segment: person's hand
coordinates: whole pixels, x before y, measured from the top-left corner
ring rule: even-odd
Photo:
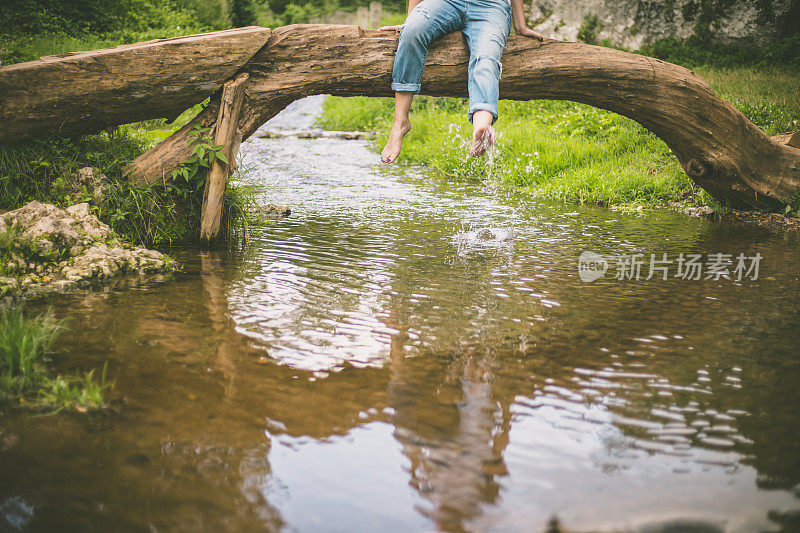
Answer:
[[[529,38],[533,38],[542,41],[546,38],[542,35],[534,31],[527,27],[522,27],[524,28],[515,29],[516,34],[524,36]]]
[[[381,31],[400,31],[400,30],[403,26],[404,25],[400,24],[399,25],[385,26],[379,28],[378,30]]]

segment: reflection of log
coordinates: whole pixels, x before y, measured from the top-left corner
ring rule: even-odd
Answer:
[[[716,97],[704,81],[685,68],[643,56],[597,46],[510,37],[503,59],[502,97],[523,100],[541,98],[573,100],[617,112],[639,122],[668,143],[689,177],[720,201],[764,207],[785,199],[800,189],[800,150],[772,140],[725,100]],[[394,35],[383,32],[365,32],[356,27],[299,25],[275,29],[267,45],[244,67],[251,75],[239,125],[245,138],[292,101],[311,94],[390,96],[390,75],[396,42]],[[453,33],[432,44],[422,85],[426,94],[445,96],[466,96],[465,72],[469,56],[462,36]],[[186,128],[153,149],[162,163],[151,168],[137,161],[136,170],[148,182],[164,177],[186,157],[189,143]],[[208,116],[199,116],[199,122],[210,120]]]
[[[617,112],[637,121],[668,143],[689,176],[720,201],[762,207],[773,205],[800,191],[800,150],[769,138],[726,101],[715,96],[706,83],[687,69],[640,55],[586,44],[535,40],[514,36],[509,39],[503,59],[502,98],[524,100],[539,98],[572,100]],[[371,31],[365,32],[354,26],[294,25],[273,30],[243,30],[254,46],[269,36],[267,43],[242,69],[251,75],[238,126],[245,138],[292,101],[311,94],[390,96],[391,69],[397,41],[392,33]],[[79,113],[89,129],[135,120],[179,113],[191,99],[166,96],[166,86],[180,92],[191,76],[177,76],[182,68],[173,64],[169,73],[157,68],[148,73],[150,57],[143,49],[127,65],[147,74],[141,82],[116,66],[98,74],[88,59],[76,68],[59,70],[61,84],[50,90],[40,82],[51,78],[32,75],[45,66],[14,65],[0,69],[2,140],[28,131],[29,136],[56,129],[64,121],[64,131],[82,131],[71,114]],[[466,96],[466,68],[469,55],[462,37],[453,33],[432,44],[422,88],[426,94],[442,96]],[[190,124],[134,162],[134,171],[144,183],[167,178],[190,154]],[[13,119],[16,112],[24,114],[27,89],[41,85],[36,94],[53,96],[47,101],[59,108],[50,115],[39,113],[41,123],[34,128],[29,121]],[[219,98],[216,94],[211,105],[195,119],[195,123],[212,125],[218,113]],[[220,78],[219,62],[215,64],[207,93],[231,76],[230,69]],[[113,85],[114,90],[94,92],[82,81],[87,77],[97,83]],[[113,103],[114,113],[106,112],[103,98]],[[204,59],[214,55],[211,50],[199,49]],[[85,105],[83,91],[93,95]],[[240,60],[246,53],[230,54]],[[137,90],[152,96],[138,97]],[[130,55],[140,47],[132,44]],[[106,52],[92,52],[101,58]],[[3,93],[13,89],[11,97]],[[120,94],[127,103],[119,103]]]
[[[108,126],[163,117],[173,118],[186,109],[202,101],[236,73],[266,42],[270,34],[270,29],[250,27],[170,39],[161,39],[108,49],[46,57],[33,62],[0,67],[0,143],[22,138],[43,136],[53,132],[68,134],[97,132]]]
[[[212,363],[214,367],[222,373],[226,382],[225,389],[225,399],[231,399],[236,391],[235,384],[238,376],[236,356],[242,352],[246,344],[236,333],[230,318],[223,274],[224,273],[220,256],[207,252],[200,252],[200,261],[202,285],[207,294],[204,302],[216,336],[213,340],[217,343],[216,354]],[[231,340],[243,341],[238,343]]]
[[[239,74],[236,78],[225,83],[221,98],[221,103],[217,120],[214,141],[215,145],[223,145],[219,153],[225,157],[226,162],[217,158],[213,162],[206,181],[201,216],[201,241],[208,242],[217,237],[222,216],[223,199],[229,175],[235,166],[234,158],[242,135],[237,130],[238,119],[244,97],[245,84],[248,78],[247,73]]]

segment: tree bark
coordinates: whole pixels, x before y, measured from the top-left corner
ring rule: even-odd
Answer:
[[[715,95],[703,80],[685,68],[648,57],[591,45],[511,36],[508,41],[503,58],[501,98],[522,100],[537,99],[560,99],[576,101],[607,109],[634,119],[666,142],[690,178],[724,204],[772,207],[800,191],[800,149],[767,136],[729,103]],[[297,25],[274,29],[267,42],[241,69],[250,75],[238,127],[245,138],[292,101],[312,94],[391,96],[391,71],[397,41],[393,33],[361,30],[355,26]],[[437,96],[467,96],[468,49],[459,33],[445,36],[431,45],[421,93]],[[167,178],[191,153],[190,124],[133,162],[134,178],[145,184]],[[219,93],[194,121],[207,126],[213,124],[219,109]]]
[[[63,135],[95,133],[112,126],[161,117],[172,119],[185,110],[205,99],[239,71],[267,40],[272,30],[258,27],[250,27],[170,39],[163,39],[121,46],[109,49],[45,57],[37,61],[0,67],[0,142],[9,142],[27,138],[40,137],[56,132]]]
[[[218,158],[214,160],[206,180],[201,215],[201,242],[208,243],[216,239],[218,235],[222,216],[223,200],[227,183],[227,179],[234,167],[234,156],[239,144],[236,139],[241,137],[237,133],[238,120],[244,97],[244,90],[249,74],[243,73],[225,83],[222,90],[221,103],[216,124],[214,143],[222,146],[220,152],[229,163],[226,163]]]

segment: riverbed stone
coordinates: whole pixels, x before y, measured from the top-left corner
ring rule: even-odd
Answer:
[[[684,213],[691,216],[703,218],[709,218],[713,216],[715,212],[711,207],[707,206],[700,206],[698,207],[688,207],[683,209]]]

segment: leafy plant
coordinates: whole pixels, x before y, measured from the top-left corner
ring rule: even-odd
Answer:
[[[783,214],[787,217],[800,217],[800,193],[795,193],[787,200],[787,204],[784,209]]]
[[[213,143],[210,133],[211,127],[204,127],[199,124],[195,124],[189,134],[192,145],[192,155],[178,168],[173,171],[172,176],[173,180],[183,178],[187,184],[191,184],[196,191],[205,184],[206,174],[216,159],[228,164],[228,160],[221,152],[223,145],[217,145]],[[206,169],[206,173],[198,173],[202,169]]]

